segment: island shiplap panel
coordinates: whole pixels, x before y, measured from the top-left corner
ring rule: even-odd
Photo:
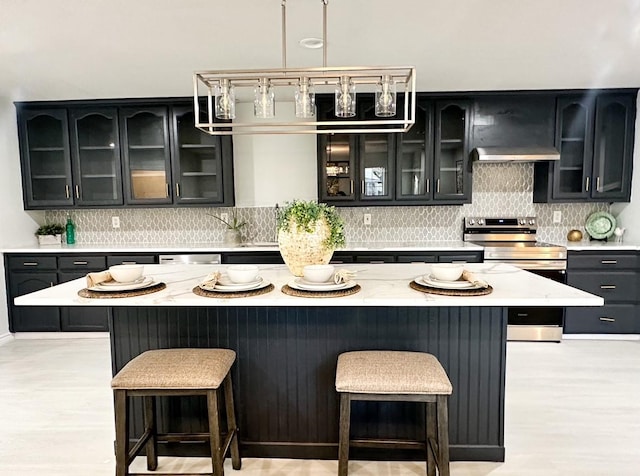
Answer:
[[[337,356],[344,351],[374,349],[430,352],[437,356],[448,373],[454,389],[450,402],[450,437],[453,459],[501,460],[504,456],[504,386],[506,317],[503,308],[402,308],[310,307],[296,308],[212,307],[203,308],[113,308],[112,321],[113,371],[117,371],[130,359],[147,349],[181,347],[223,347],[237,350],[237,361],[233,369],[234,387],[242,447],[246,456],[335,458],[337,454],[338,422],[338,398],[334,387]],[[422,404],[358,402],[352,408],[352,437],[421,438],[425,413]],[[204,400],[195,397],[187,399],[163,399],[160,406],[161,424],[171,431],[206,431]],[[422,458],[420,453],[368,451],[360,448],[352,450],[353,458]],[[133,431],[141,435],[141,406],[135,403]],[[206,454],[206,446],[193,446],[192,452]]]

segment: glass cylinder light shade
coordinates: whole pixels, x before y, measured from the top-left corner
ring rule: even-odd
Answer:
[[[215,89],[215,116],[219,119],[235,119],[235,89],[225,78]]]
[[[336,117],[354,117],[356,114],[356,95],[355,86],[349,77],[344,76],[340,78],[335,90],[335,113]]]
[[[299,118],[313,118],[315,115],[315,95],[313,85],[309,82],[308,78],[301,78],[295,92],[295,115]]]
[[[390,77],[385,75],[381,79],[376,88],[375,97],[375,115],[379,117],[390,117],[396,115],[396,89],[395,82],[392,81]]]
[[[275,95],[269,80],[265,78],[259,80],[259,82],[254,91],[254,116],[260,118],[273,118],[275,115]]]

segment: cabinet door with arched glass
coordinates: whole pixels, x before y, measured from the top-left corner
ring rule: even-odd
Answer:
[[[223,183],[223,167],[221,161],[221,137],[207,134],[195,128],[193,105],[188,106],[176,106],[172,108],[173,155],[172,159],[173,175],[173,191],[176,203],[189,204],[215,204],[224,202]]]
[[[67,109],[41,109],[39,110],[18,110],[18,121],[23,172],[23,183],[26,209],[30,209],[72,206],[74,202],[72,193],[73,189],[68,131]]]
[[[171,187],[169,138],[168,127],[168,107],[141,107],[121,108],[119,115],[123,146],[125,195],[127,204],[170,204],[172,200]]]
[[[405,133],[398,134],[396,176],[396,200],[409,201],[413,200],[426,201],[431,199],[433,193],[432,172],[433,149],[431,137],[432,109],[431,102],[420,101],[416,105],[416,111],[415,124]]]
[[[593,166],[593,183],[592,197],[599,200],[630,201],[631,178],[635,108],[635,98],[628,95],[605,94],[598,96],[596,103]]]
[[[469,168],[469,130],[470,102],[465,100],[436,101],[435,110],[434,178],[435,184],[434,199],[442,202],[464,203],[470,201],[471,179]]]
[[[76,204],[82,206],[100,206],[123,205],[122,180],[117,108],[113,108],[79,108],[70,110],[72,157],[73,171],[75,179],[75,183],[73,192]]]

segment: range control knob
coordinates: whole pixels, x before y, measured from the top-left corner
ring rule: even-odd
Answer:
[[[468,224],[472,226],[475,225],[475,220],[472,218],[468,220]]]
[[[534,219],[530,219],[529,221],[529,225],[533,225],[531,226],[535,225],[535,221]]]
[[[484,219],[480,218],[482,219],[478,219],[478,225],[482,226],[483,224],[484,226]]]
[[[524,225],[526,224],[526,220],[522,219],[519,220],[519,225]]]

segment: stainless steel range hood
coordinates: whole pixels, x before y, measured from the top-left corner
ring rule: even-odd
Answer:
[[[560,153],[555,149],[551,147],[484,147],[472,149],[472,159],[479,162],[486,163],[521,162],[528,162],[551,161],[560,160]]]

